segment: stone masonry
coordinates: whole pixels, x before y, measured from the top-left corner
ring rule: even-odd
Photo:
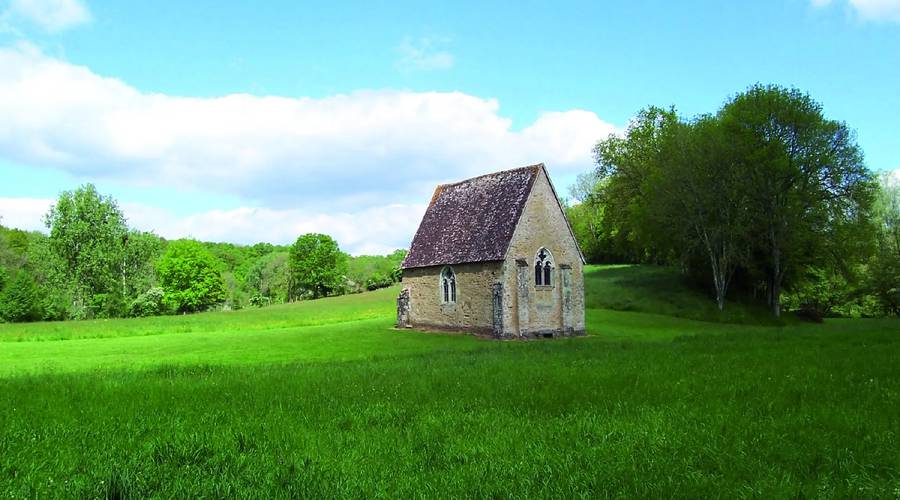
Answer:
[[[543,164],[438,187],[404,264],[403,291],[398,299],[398,325],[426,330],[448,330],[469,332],[503,338],[536,338],[578,335],[585,333],[583,259]],[[538,254],[542,249],[549,254],[552,264],[550,285],[536,283],[534,267]],[[456,302],[447,301],[443,295],[441,273],[448,265],[456,277]],[[477,225],[479,220],[489,220],[491,228],[487,233]],[[503,207],[494,209],[491,202],[495,197],[504,199]]]

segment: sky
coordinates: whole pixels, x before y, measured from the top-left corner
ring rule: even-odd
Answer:
[[[42,231],[42,216],[61,192],[89,182],[118,201],[132,227],[170,238],[191,237],[208,241],[289,243],[305,232],[329,233],[351,254],[379,254],[408,246],[436,184],[509,168],[544,162],[559,192],[565,193],[577,174],[592,170],[591,147],[599,140],[623,130],[638,110],[649,105],[674,106],[684,117],[715,111],[731,96],[757,82],[799,87],[823,105],[825,114],[854,128],[870,169],[900,175],[900,0],[819,0],[571,2],[388,2],[200,1],[0,0],[0,225]]]

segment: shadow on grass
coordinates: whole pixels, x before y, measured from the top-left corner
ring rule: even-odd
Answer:
[[[788,316],[774,318],[766,307],[748,297],[730,296],[724,311],[719,311],[712,296],[696,288],[674,268],[645,265],[608,265],[604,266],[586,266],[585,271],[585,307],[649,313],[712,322],[777,326],[797,323],[796,317]]]

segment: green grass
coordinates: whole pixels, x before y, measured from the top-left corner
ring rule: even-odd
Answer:
[[[900,497],[900,327],[896,320],[827,320],[824,324],[752,325],[749,317],[724,318],[679,308],[703,298],[670,298],[663,290],[640,290],[647,277],[660,269],[595,267],[588,271],[588,337],[555,341],[494,342],[463,335],[428,334],[390,329],[395,289],[261,310],[142,320],[3,326],[0,352],[0,496],[19,497],[338,497],[552,496],[559,497]],[[664,314],[610,310],[612,300],[639,306]],[[671,294],[686,293],[676,282],[669,282]]]
[[[230,312],[213,312],[179,316],[164,316],[151,318],[31,323],[27,324],[0,324],[0,341],[55,340],[172,334],[200,333],[224,331],[258,331],[324,325],[370,319],[384,319],[395,313],[394,299],[399,291],[399,286],[368,293],[329,298],[322,301],[311,301]]]
[[[796,323],[791,316],[775,319],[765,306],[740,297],[736,299],[733,292],[728,300],[724,311],[719,311],[714,299],[709,295],[687,285],[686,280],[676,269],[658,266],[607,265],[603,266],[587,266],[585,270],[586,292],[586,303],[598,308],[666,315],[708,321],[731,323],[762,324],[775,326]]]

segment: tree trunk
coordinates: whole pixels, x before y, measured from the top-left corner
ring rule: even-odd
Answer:
[[[731,273],[729,269],[725,246],[722,244],[721,253],[718,252],[718,245],[714,246],[710,240],[709,236],[703,231],[703,238],[709,257],[716,295],[717,306],[720,311],[724,310],[726,292]]]
[[[780,303],[781,284],[783,279],[783,272],[780,259],[780,251],[776,244],[773,248],[773,265],[770,290],[770,305],[775,316],[780,317],[781,310]]]

